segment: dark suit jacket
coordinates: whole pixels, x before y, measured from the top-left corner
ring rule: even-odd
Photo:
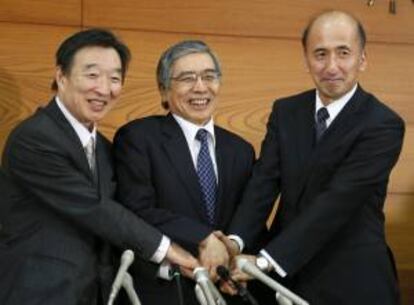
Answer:
[[[115,136],[114,144],[116,161],[116,168],[119,188],[118,195],[121,202],[127,207],[156,227],[176,242],[197,255],[197,245],[215,229],[226,230],[240,198],[241,193],[250,175],[252,165],[254,161],[254,151],[252,146],[237,136],[215,125],[216,145],[216,155],[218,170],[218,196],[215,227],[209,226],[203,204],[201,190],[188,146],[184,135],[180,127],[171,114],[164,116],[154,116],[133,121],[120,129]],[[178,304],[177,293],[175,283],[156,278],[155,268],[150,271],[148,266],[137,265],[135,275],[138,291],[144,304]],[[192,281],[185,280],[184,287],[186,300],[186,304],[199,304],[194,298],[193,285]]]
[[[314,116],[315,90],[276,101],[269,119],[266,135],[262,145],[261,156],[256,164],[239,209],[232,223],[230,232],[240,234],[247,244],[253,242],[258,230],[258,224],[263,223],[276,197],[280,194],[281,198],[276,217],[271,228],[272,241],[264,248],[282,267],[293,280],[293,289],[311,303],[321,305],[330,304],[367,304],[386,305],[397,304],[398,292],[395,275],[384,237],[384,219],[383,208],[390,172],[397,160],[401,149],[404,131],[404,124],[401,118],[370,94],[358,88],[355,94],[336,118],[318,143],[314,143]]]
[[[1,273],[0,290],[0,301],[1,305],[40,304],[63,305],[94,304],[97,298],[99,289],[107,297],[108,292],[104,287],[111,281],[110,260],[102,254],[108,251],[101,241],[107,241],[121,249],[130,248],[145,258],[150,258],[161,240],[161,233],[145,223],[124,207],[111,199],[115,189],[109,142],[98,133],[96,148],[98,175],[99,183],[94,180],[79,138],[54,101],[39,111],[23,122],[10,134],[3,155],[3,167],[9,182],[18,187],[6,216],[2,218],[2,228],[0,238],[0,270],[7,270],[7,275]]]

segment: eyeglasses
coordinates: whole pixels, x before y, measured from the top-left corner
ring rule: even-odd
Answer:
[[[193,72],[182,72],[182,73],[175,77],[171,77],[171,80],[175,81],[181,84],[188,86],[194,86],[197,82],[199,78],[200,78],[202,82],[206,85],[216,84],[215,83],[220,79],[221,75],[218,71],[212,70],[206,70],[208,71],[203,71],[199,73]]]

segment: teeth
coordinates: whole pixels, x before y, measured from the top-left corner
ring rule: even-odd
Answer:
[[[200,105],[204,105],[208,103],[208,99],[191,99],[190,102],[191,104]]]
[[[95,100],[89,100],[89,102],[99,104],[106,104],[107,102],[103,100],[97,100],[93,99]]]

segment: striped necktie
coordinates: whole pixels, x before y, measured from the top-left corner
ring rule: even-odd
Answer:
[[[215,211],[217,192],[217,185],[215,173],[212,160],[210,154],[208,144],[208,132],[204,129],[199,129],[196,135],[196,139],[200,142],[200,150],[197,159],[197,171],[199,182],[201,188],[206,211],[208,220],[210,224],[214,224],[215,215]]]

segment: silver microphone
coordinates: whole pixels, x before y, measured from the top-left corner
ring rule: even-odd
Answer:
[[[120,289],[124,282],[124,278],[126,273],[127,273],[127,270],[134,260],[134,255],[133,251],[128,249],[124,251],[121,257],[121,263],[114,281],[112,285],[112,287],[108,302],[108,305],[112,305]]]
[[[137,294],[134,288],[133,280],[131,276],[128,272],[125,272],[125,276],[124,277],[122,286],[126,291],[130,301],[132,305],[141,305],[141,303]]]
[[[309,303],[283,286],[264,273],[257,267],[255,265],[245,258],[236,258],[236,264],[238,269],[247,274],[257,279],[272,289],[277,292],[282,296],[290,300],[295,304],[302,305],[309,305]]]
[[[206,269],[202,267],[196,267],[193,272],[197,284],[195,288],[195,292],[200,303],[210,305],[226,305],[225,301],[218,290],[215,286],[211,281],[208,273]],[[200,296],[200,289],[202,293],[204,297]]]

